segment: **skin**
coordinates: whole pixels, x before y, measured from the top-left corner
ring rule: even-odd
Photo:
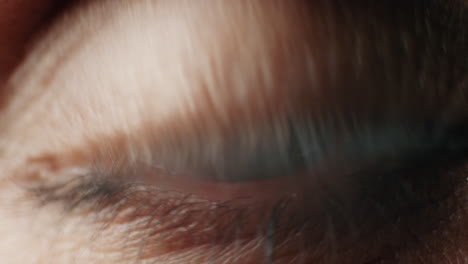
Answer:
[[[282,194],[298,193],[296,200],[307,200],[306,204],[298,202],[287,213],[294,215],[298,208],[308,206],[319,223],[327,223],[318,233],[326,238],[312,240],[312,231],[297,232],[297,236],[279,233],[283,243],[272,255],[276,263],[463,263],[468,260],[468,226],[466,172],[464,161],[445,166],[437,185],[415,181],[417,194],[434,193],[435,200],[414,214],[397,213],[398,222],[388,223],[371,213],[363,218],[377,229],[355,243],[347,233],[336,231],[323,214],[325,197],[304,194],[321,187],[301,179],[271,180],[260,183],[206,183],[189,178],[205,168],[190,171],[183,177],[169,180],[151,166],[156,159],[175,167],[186,160],[166,153],[191,153],[218,156],[227,151],[226,139],[242,133],[242,139],[261,140],[268,124],[279,124],[279,133],[284,132],[284,121],[293,114],[319,120],[328,116],[339,121],[354,118],[364,127],[376,114],[380,119],[407,125],[430,119],[437,128],[464,121],[468,68],[465,63],[467,30],[461,25],[468,20],[468,8],[463,1],[448,1],[440,9],[428,3],[430,15],[415,12],[406,1],[373,5],[360,0],[345,5],[339,1],[222,1],[139,1],[105,0],[75,2],[60,6],[54,2],[28,1],[0,2],[0,33],[3,37],[0,48],[1,69],[0,132],[0,255],[3,263],[207,263],[268,263],[265,234],[257,231],[259,225],[268,225],[269,218],[263,215],[248,217],[238,235],[227,235],[222,243],[215,238],[226,230],[224,222],[236,222],[219,209],[199,217],[187,218],[189,222],[200,223],[196,228],[184,226],[165,233],[155,227],[169,228],[171,223],[159,220],[179,216],[156,206],[176,207],[184,199],[190,203],[188,210],[209,211],[210,207],[241,196],[256,196],[248,202],[247,215],[270,210]],[[91,190],[77,192],[73,182],[63,188],[55,187],[83,175],[96,176],[97,172],[130,184],[133,178],[161,189],[146,192],[112,190],[98,197],[98,202],[81,202]],[[334,196],[351,201],[343,206],[354,213],[355,209],[372,205],[352,203],[358,178],[349,186],[344,184],[341,170],[332,168],[325,171],[339,176],[328,178]],[[292,228],[302,224],[280,216],[277,224]],[[346,138],[346,125],[332,132],[338,138]],[[418,24],[429,27],[420,37],[415,34]],[[245,208],[243,202],[228,202],[231,209]],[[200,140],[211,149],[206,151],[197,144]],[[454,19],[452,25],[443,19],[445,14]],[[399,11],[396,21],[390,11]],[[427,164],[427,171],[438,170]],[[208,158],[212,164],[219,161],[215,158]],[[184,198],[185,193],[196,197]]]

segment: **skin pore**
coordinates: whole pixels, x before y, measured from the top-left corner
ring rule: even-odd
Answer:
[[[466,121],[468,33],[466,27],[468,7],[463,0],[431,1],[277,1],[89,0],[64,4],[18,1],[16,5],[0,3],[1,12],[19,11],[16,16],[2,16],[0,31],[5,38],[0,46],[2,97],[0,101],[0,238],[1,263],[346,263],[463,263],[468,261],[468,224],[466,166],[457,146],[465,146],[464,133],[458,131]],[[307,154],[304,145],[323,150],[316,156]],[[400,166],[407,154],[420,162]],[[284,171],[284,178],[268,178],[272,171]],[[291,158],[297,149],[302,152],[299,161]],[[268,164],[288,164],[269,169]]]

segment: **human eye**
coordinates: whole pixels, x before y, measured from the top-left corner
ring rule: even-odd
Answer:
[[[83,1],[69,7],[39,37],[8,83],[14,93],[0,120],[4,172],[9,178],[2,194],[7,198],[0,212],[5,218],[5,243],[16,239],[13,246],[5,246],[5,252],[21,245],[31,254],[6,254],[7,263],[297,263],[464,263],[467,255],[466,162],[467,152],[465,95],[467,70],[466,59],[466,6],[463,2],[417,1],[314,1],[137,1],[120,1]]]

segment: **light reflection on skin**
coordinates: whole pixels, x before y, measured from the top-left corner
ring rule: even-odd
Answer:
[[[144,225],[112,225],[106,229],[93,213],[76,212],[64,213],[61,205],[54,204],[38,207],[35,201],[24,198],[24,189],[17,186],[41,183],[54,184],[84,173],[98,161],[101,167],[119,167],[119,163],[138,161],[147,164],[154,161],[151,145],[157,145],[157,135],[178,142],[181,136],[174,132],[191,127],[194,140],[205,132],[214,142],[221,141],[227,131],[240,127],[255,130],[257,124],[271,122],[271,116],[281,116],[291,109],[298,112],[310,111],[317,115],[331,110],[331,105],[337,105],[338,112],[348,110],[343,105],[349,104],[358,114],[377,107],[370,101],[384,93],[389,104],[376,109],[384,111],[404,97],[410,101],[393,108],[388,115],[430,116],[439,109],[431,96],[402,88],[390,94],[370,88],[354,86],[360,93],[368,95],[371,100],[351,97],[348,90],[321,90],[326,84],[341,87],[329,67],[346,67],[348,60],[337,66],[333,58],[349,51],[345,42],[350,35],[337,36],[326,31],[319,18],[315,19],[307,12],[320,13],[327,5],[307,10],[297,1],[264,3],[260,1],[140,1],[106,0],[80,4],[70,15],[58,20],[27,53],[26,58],[4,84],[0,136],[1,152],[0,165],[3,169],[0,212],[0,260],[5,263],[131,263],[140,258],[142,263],[205,263],[222,251],[224,263],[259,263],[265,259],[264,241],[259,237],[240,244],[216,245],[206,244],[178,251],[177,246],[190,242],[164,243],[163,239],[147,241]],[[466,211],[455,211],[443,230],[435,230],[426,246],[441,249],[430,254],[423,249],[402,250],[400,262],[423,258],[436,263],[466,261],[467,244],[463,242],[463,224],[467,222]],[[307,251],[292,257],[286,248],[283,261],[321,261],[329,264],[332,249],[317,244],[315,256],[309,256]],[[359,263],[369,260],[363,252],[381,252],[377,249],[357,247],[355,251],[343,257],[339,263]],[[463,203],[465,187],[460,187],[461,191],[448,204]],[[370,65],[356,66],[356,70],[365,72],[379,64],[366,62]],[[18,24],[18,32],[29,32],[30,24]],[[26,33],[15,33],[18,44],[24,42]],[[408,109],[416,102],[424,106],[409,114]],[[155,243],[148,252],[141,249],[142,243]],[[362,59],[372,55],[362,46]],[[320,87],[307,92],[304,99],[303,87]],[[347,74],[343,74],[343,82],[353,80]],[[388,57],[389,70],[394,61]],[[300,26],[311,24],[307,31]],[[216,233],[221,226],[211,227]],[[19,8],[27,14],[28,8]],[[359,6],[350,4],[349,9]]]

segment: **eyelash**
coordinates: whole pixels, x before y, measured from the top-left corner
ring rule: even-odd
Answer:
[[[270,218],[279,216],[287,210],[288,199],[284,198],[271,204],[261,203],[253,203],[246,198],[235,199],[228,201],[216,202],[177,192],[164,190],[153,187],[143,186],[139,184],[119,185],[104,181],[98,183],[89,181],[88,177],[83,177],[82,179],[51,188],[38,188],[31,192],[43,207],[58,202],[64,206],[65,211],[69,214],[76,212],[81,214],[89,212],[97,214],[97,222],[101,222],[103,226],[130,225],[132,229],[127,232],[136,232],[142,235],[148,251],[151,252],[153,245],[164,241],[164,247],[169,248],[167,252],[180,251],[208,244],[219,245],[224,244],[228,245],[238,241],[246,243],[256,239],[266,239],[268,224]],[[297,226],[297,222],[292,225],[287,223],[286,226]],[[176,235],[172,234],[175,230],[179,230]],[[278,220],[270,220],[274,223]],[[286,232],[282,236],[287,236]],[[265,227],[263,231],[261,226]]]
[[[437,229],[441,219],[451,214],[445,211],[454,209],[445,206],[453,193],[455,187],[460,185],[460,177],[447,173],[456,165],[440,163],[434,168],[421,169],[421,164],[387,173],[376,173],[362,177],[355,194],[341,194],[329,189],[330,186],[322,186],[321,193],[306,193],[301,197],[281,197],[274,201],[256,203],[248,199],[236,199],[228,201],[211,201],[192,195],[150,187],[143,184],[129,184],[112,182],[98,175],[89,175],[74,179],[70,182],[52,187],[36,188],[28,191],[43,206],[56,203],[63,205],[66,214],[95,215],[98,223],[102,223],[102,229],[122,225],[128,226],[128,232],[139,234],[139,250],[145,256],[150,256],[155,246],[164,241],[164,246],[170,252],[208,245],[258,242],[263,244],[266,255],[272,254],[272,258],[277,258],[304,254],[305,248],[319,244],[328,245],[328,250],[337,251],[347,250],[348,243],[357,243],[365,245],[378,235],[395,226],[406,236],[404,229],[416,233],[423,233],[425,229]],[[421,217],[429,213],[430,217],[424,218],[424,224],[421,224]],[[290,241],[294,241],[295,249],[291,250]],[[391,240],[387,233],[383,238]],[[224,256],[213,256],[222,259]]]

